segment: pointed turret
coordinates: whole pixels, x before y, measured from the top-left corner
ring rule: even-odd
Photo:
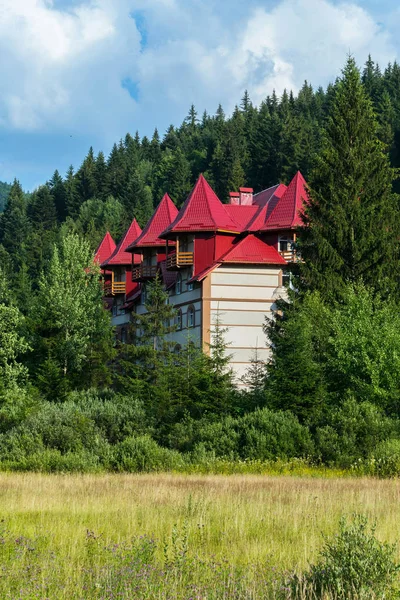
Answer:
[[[242,229],[228,213],[224,206],[206,180],[201,174],[193,189],[182,207],[173,223],[163,232],[162,237],[169,237],[182,232],[216,232],[239,233]]]
[[[142,231],[135,218],[134,219],[114,251],[108,259],[104,261],[101,265],[102,268],[113,266],[122,265],[131,265],[132,261],[132,255],[128,252],[126,252],[127,247],[130,245],[138,238]]]
[[[107,231],[103,239],[99,245],[95,253],[94,261],[101,264],[107,260],[112,254],[116,248],[116,244],[109,232]]]
[[[280,229],[293,229],[302,224],[301,213],[307,200],[307,185],[305,180],[301,173],[297,173],[290,183],[287,189],[276,205],[274,209],[271,213],[262,231],[268,231]]]
[[[136,248],[151,247],[165,247],[165,240],[160,239],[159,235],[174,221],[178,214],[178,210],[167,193],[165,194],[155,211],[153,215],[144,228],[142,232],[134,242],[127,249],[128,252],[134,252]]]

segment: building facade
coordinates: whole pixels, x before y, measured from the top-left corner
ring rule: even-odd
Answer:
[[[179,212],[166,193],[142,232],[135,221],[109,258],[100,263],[107,282],[111,280],[108,296],[118,337],[126,342],[129,325],[135,322],[135,314],[144,314],[148,284],[158,273],[169,296],[169,302],[176,308],[175,331],[168,335],[177,351],[190,340],[208,351],[216,321],[227,330],[226,337],[227,349],[239,385],[256,352],[258,360],[267,361],[269,352],[268,343],[263,328],[267,317],[272,315],[277,298],[285,294],[285,285],[289,274],[287,267],[295,258],[296,229],[301,223],[300,215],[306,196],[306,182],[299,172],[287,186],[279,184],[254,195],[252,188],[244,188],[230,194],[228,203],[222,203],[204,177],[200,177]]]

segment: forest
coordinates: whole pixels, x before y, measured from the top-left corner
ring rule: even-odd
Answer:
[[[11,186],[0,184],[0,280],[0,469],[13,470],[98,472],[103,471],[262,471],[266,464],[341,468],[382,477],[400,473],[400,360],[399,263],[400,65],[390,63],[383,72],[370,56],[361,71],[350,57],[337,79],[325,90],[305,82],[300,91],[268,96],[259,106],[254,106],[247,92],[228,118],[220,105],[214,115],[199,115],[193,105],[180,127],[170,126],[162,139],[156,129],[151,139],[129,134],[113,146],[109,157],[90,149],[79,168],[70,167],[64,177],[57,171],[42,186],[26,195],[16,179]],[[274,319],[265,322],[265,335],[271,345],[271,360],[265,365],[255,356],[245,379],[247,390],[239,389],[231,372],[224,328],[216,326],[209,355],[189,343],[175,356],[164,337],[174,316],[158,279],[149,287],[147,315],[140,317],[143,336],[137,344],[116,343],[102,296],[99,267],[93,263],[93,252],[107,230],[118,240],[134,216],[143,227],[166,190],[179,208],[200,173],[204,174],[222,200],[245,184],[259,191],[281,181],[287,183],[299,169],[309,183],[309,197],[298,233],[297,251],[303,260],[292,267],[289,301],[281,301]],[[155,334],[162,343],[154,345]]]

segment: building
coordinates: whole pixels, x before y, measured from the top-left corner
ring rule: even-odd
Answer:
[[[102,262],[102,268],[112,269],[113,283],[120,282],[124,268],[126,286],[123,297],[118,298],[118,289],[114,290],[113,322],[118,328],[135,320],[133,315],[145,313],[146,291],[147,284],[159,273],[169,296],[169,301],[176,309],[176,331],[168,335],[178,349],[190,340],[208,350],[216,320],[227,330],[226,340],[233,368],[239,381],[247,370],[256,349],[259,360],[267,360],[269,351],[263,328],[266,317],[272,313],[276,299],[284,294],[287,264],[295,259],[294,246],[297,226],[301,224],[300,212],[306,197],[306,181],[298,172],[288,186],[279,184],[257,194],[249,187],[230,194],[228,204],[222,203],[204,177],[200,177],[179,212],[167,194],[163,198],[146,227],[128,244],[126,235],[108,260]],[[126,261],[126,254],[131,257],[132,271],[128,270],[127,262],[121,263],[121,256]]]

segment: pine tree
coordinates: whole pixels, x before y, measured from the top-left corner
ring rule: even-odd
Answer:
[[[95,165],[96,194],[97,198],[103,201],[105,201],[110,194],[109,178],[108,169],[106,162],[105,157],[103,152],[99,152],[96,158]]]
[[[33,195],[28,208],[28,215],[35,229],[39,229],[43,231],[48,231],[56,228],[57,224],[57,213],[54,198],[47,186],[41,186]]]
[[[96,183],[96,163],[92,146],[89,151],[76,175],[77,187],[79,194],[83,202],[91,198],[96,197],[97,188]]]
[[[385,294],[397,288],[399,269],[399,199],[392,192],[392,183],[395,176],[384,147],[377,137],[378,127],[370,101],[362,85],[359,72],[353,59],[349,58],[337,87],[331,113],[328,119],[322,150],[317,160],[317,166],[310,179],[310,189],[304,216],[304,225],[299,233],[299,246],[303,260],[301,271],[303,280],[310,289],[318,289],[326,297],[338,294],[346,282],[362,281]]]
[[[77,180],[75,176],[73,166],[71,165],[68,170],[65,182],[66,204],[66,214],[73,219],[75,219],[78,217],[81,204],[82,204],[82,200],[79,193]]]
[[[63,180],[61,176],[57,169],[48,183],[48,186],[50,190],[54,200],[57,216],[59,222],[64,221],[67,215],[66,208],[66,192]]]
[[[143,227],[148,221],[154,212],[152,193],[150,187],[145,184],[142,177],[136,169],[131,175],[127,187],[126,192],[122,198],[127,214],[136,218],[140,226]]]
[[[30,228],[28,218],[26,212],[26,204],[23,192],[20,183],[15,179],[10,191],[5,208],[0,218],[0,242],[7,252],[12,262],[12,266],[15,274],[26,260],[27,252],[26,243]]]

